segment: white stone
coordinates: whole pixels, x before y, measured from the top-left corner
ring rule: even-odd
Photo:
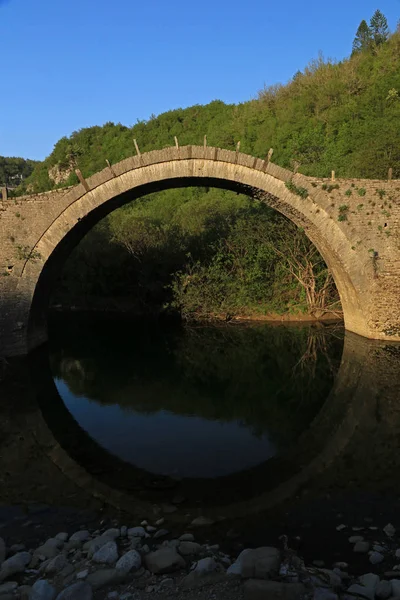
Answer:
[[[33,585],[29,596],[29,600],[54,600],[57,593],[55,588],[46,580],[37,580]]]
[[[144,528],[140,526],[138,527],[136,527],[128,529],[128,536],[131,537],[138,537],[143,538],[141,537],[146,537],[146,532]]]
[[[118,549],[116,544],[114,541],[110,541],[105,544],[98,550],[94,554],[92,558],[93,561],[98,563],[105,564],[114,564],[118,559]]]
[[[127,573],[131,571],[137,571],[141,566],[142,561],[141,556],[136,550],[130,550],[119,559],[116,564],[115,568],[120,571],[126,572]]]
[[[85,530],[81,530],[76,532],[71,536],[69,541],[82,543],[86,541],[90,538],[90,534],[89,531]]]

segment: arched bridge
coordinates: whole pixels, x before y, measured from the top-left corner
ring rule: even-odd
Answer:
[[[114,209],[136,198],[162,189],[192,186],[208,186],[234,190],[261,199],[301,227],[320,252],[333,274],[342,303],[346,328],[365,337],[400,341],[400,312],[398,306],[400,295],[400,181],[342,180],[332,181],[307,177],[284,169],[271,162],[233,151],[203,146],[177,146],[134,156],[111,166],[87,179],[80,176],[81,183],[74,187],[42,194],[2,200],[0,207],[0,356],[24,354],[46,340],[46,311],[54,280],[70,252],[93,225]]]

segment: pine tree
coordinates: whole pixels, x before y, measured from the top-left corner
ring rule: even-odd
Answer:
[[[362,20],[357,30],[356,35],[353,42],[353,53],[360,52],[370,48],[372,40],[372,33],[365,20]]]
[[[385,42],[386,42],[389,36],[389,30],[387,20],[385,16],[378,10],[376,10],[370,21],[370,29],[373,41],[377,47]]]

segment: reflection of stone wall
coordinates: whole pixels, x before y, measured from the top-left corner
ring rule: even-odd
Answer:
[[[397,181],[341,180],[334,183],[340,188],[330,189],[328,182],[293,173],[260,159],[222,149],[187,146],[179,148],[168,148],[129,158],[98,173],[69,190],[58,190],[48,193],[0,202],[0,298],[5,307],[0,306],[0,330],[3,347],[0,351],[7,355],[27,352],[27,331],[29,310],[34,293],[37,303],[32,312],[30,345],[35,348],[46,336],[43,314],[52,282],[52,270],[58,272],[69,252],[96,222],[117,206],[147,193],[178,186],[203,185],[217,186],[259,197],[304,229],[331,269],[341,297],[347,329],[371,338],[400,340],[400,325],[397,303],[400,293],[400,201]],[[292,179],[294,186],[290,191],[285,184]],[[301,187],[307,191],[308,198],[301,197]]]

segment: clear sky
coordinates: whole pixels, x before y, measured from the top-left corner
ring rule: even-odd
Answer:
[[[263,86],[286,81],[321,51],[325,57],[339,60],[349,54],[356,29],[363,18],[368,21],[377,7],[385,14],[393,31],[400,16],[400,0],[337,0],[333,3],[322,0],[296,1],[246,0],[143,0],[0,0],[1,87],[0,102],[0,155],[42,159],[49,154],[59,138],[81,128],[111,121],[131,125],[135,122],[174,108],[207,103],[217,98],[228,103],[245,101],[255,96]]]

